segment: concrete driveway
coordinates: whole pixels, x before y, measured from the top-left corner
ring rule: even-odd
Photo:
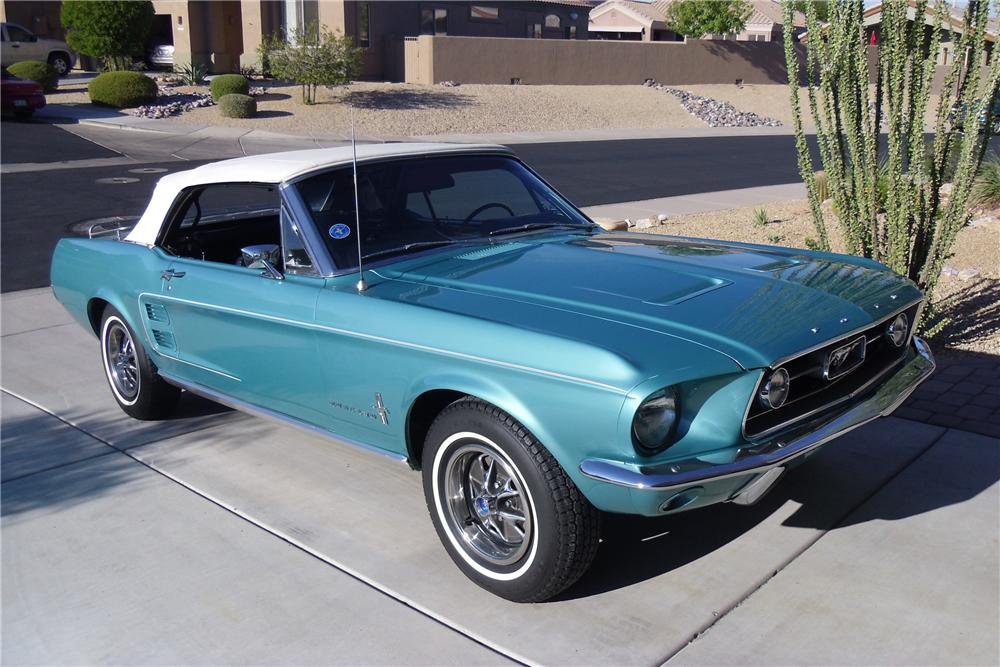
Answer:
[[[998,663],[1000,440],[894,418],[883,419],[826,447],[754,507],[723,506],[655,520],[608,516],[598,561],[586,577],[554,602],[518,606],[485,593],[461,576],[438,543],[424,505],[418,474],[346,447],[187,397],[177,418],[157,423],[132,422],[113,403],[101,372],[97,340],[68,319],[46,288],[6,294],[2,298],[2,623],[4,664],[495,664],[509,662],[557,664],[994,664]]]

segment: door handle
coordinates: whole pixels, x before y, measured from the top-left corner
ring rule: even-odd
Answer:
[[[185,276],[185,272],[176,270],[172,268],[162,270],[161,279],[169,281],[173,278],[180,278]]]

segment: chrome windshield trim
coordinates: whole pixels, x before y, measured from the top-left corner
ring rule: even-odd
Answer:
[[[580,471],[589,478],[629,488],[642,490],[667,491],[690,485],[761,473],[805,455],[831,440],[881,417],[891,414],[937,367],[927,343],[914,335],[909,360],[869,398],[842,413],[816,425],[811,432],[789,441],[777,439],[755,445],[751,444],[739,448],[733,461],[721,464],[708,463],[695,458],[645,466],[600,459],[585,459],[580,466]]]
[[[303,430],[400,463],[408,464],[408,457],[343,437],[328,430],[309,423],[269,409],[233,397],[200,384],[187,381],[163,371],[159,369],[158,374],[167,382],[192,393],[230,408]]]
[[[279,185],[279,191],[283,205],[282,210],[288,213],[293,223],[302,233],[302,239],[320,277],[330,277],[336,273],[336,267],[321,238],[313,220],[299,194],[297,189],[286,183]]]

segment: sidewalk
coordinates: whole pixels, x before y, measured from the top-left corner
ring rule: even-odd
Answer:
[[[124,416],[107,393],[95,339],[70,320],[45,288],[1,297],[3,343],[3,612],[3,663],[263,663],[496,664],[509,660],[541,664],[848,663],[992,664],[997,659],[1000,440],[897,418],[881,419],[826,446],[753,507],[722,506],[660,519],[606,517],[602,548],[591,573],[558,600],[541,605],[516,605],[487,594],[466,580],[443,553],[427,517],[417,473],[319,438],[190,399],[173,420],[140,423]]]

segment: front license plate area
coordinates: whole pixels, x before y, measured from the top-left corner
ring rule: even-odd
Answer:
[[[19,100],[14,100],[14,106],[17,107],[27,107],[27,101],[22,99],[17,99]]]

